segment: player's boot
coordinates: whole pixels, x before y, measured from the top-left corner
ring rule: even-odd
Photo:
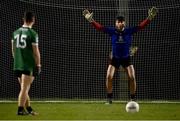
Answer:
[[[33,115],[33,116],[38,115],[38,113],[34,111],[31,107],[26,107],[26,108],[28,112],[28,114]]]
[[[32,110],[31,112],[28,112],[29,114],[35,116],[40,114]]]
[[[28,115],[28,114],[24,109],[22,110],[17,112],[17,115]]]

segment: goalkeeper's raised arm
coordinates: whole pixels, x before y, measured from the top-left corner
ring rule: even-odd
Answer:
[[[87,21],[89,21],[92,25],[94,27],[98,30],[101,31],[105,32],[105,31],[104,27],[93,19],[93,12],[90,13],[89,10],[85,9],[83,12],[83,15]]]
[[[144,20],[138,25],[138,30],[141,30],[145,28],[145,26],[147,26],[150,22],[150,21],[154,19],[157,14],[158,11],[156,7],[153,7],[149,9],[148,12],[148,17]]]

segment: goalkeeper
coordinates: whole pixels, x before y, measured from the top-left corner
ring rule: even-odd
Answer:
[[[136,84],[135,73],[133,65],[132,65],[130,56],[131,56],[129,51],[131,46],[132,39],[132,35],[137,32],[145,28],[157,14],[157,9],[154,7],[152,7],[148,12],[148,17],[144,20],[137,26],[133,27],[126,27],[125,24],[125,18],[122,16],[117,16],[115,22],[115,27],[105,27],[100,24],[93,19],[93,13],[91,13],[87,10],[85,10],[83,11],[83,15],[91,24],[94,27],[98,30],[108,34],[110,36],[112,45],[112,57],[110,58],[109,65],[107,71],[106,81],[107,97],[107,104],[111,104],[112,102],[113,93],[112,92],[112,82],[115,71],[116,70],[120,67],[120,64],[124,69],[128,76],[130,91],[130,98],[131,100],[135,100],[136,88]]]

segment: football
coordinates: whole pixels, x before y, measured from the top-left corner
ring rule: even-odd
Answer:
[[[126,111],[132,113],[139,112],[139,104],[138,103],[134,101],[131,101],[127,103],[126,106]]]

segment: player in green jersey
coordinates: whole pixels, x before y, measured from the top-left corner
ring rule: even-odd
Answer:
[[[40,74],[41,69],[40,54],[38,46],[38,35],[32,28],[32,27],[35,22],[35,15],[31,12],[26,12],[25,11],[23,20],[24,22],[23,26],[13,32],[12,41],[12,53],[14,60],[14,64],[13,71],[14,69],[16,75],[18,78],[21,88],[18,99],[18,110],[17,115],[27,115],[25,114],[37,115],[37,114],[31,107],[30,103],[30,99],[28,93],[30,89],[31,83],[33,82],[34,78]]]

